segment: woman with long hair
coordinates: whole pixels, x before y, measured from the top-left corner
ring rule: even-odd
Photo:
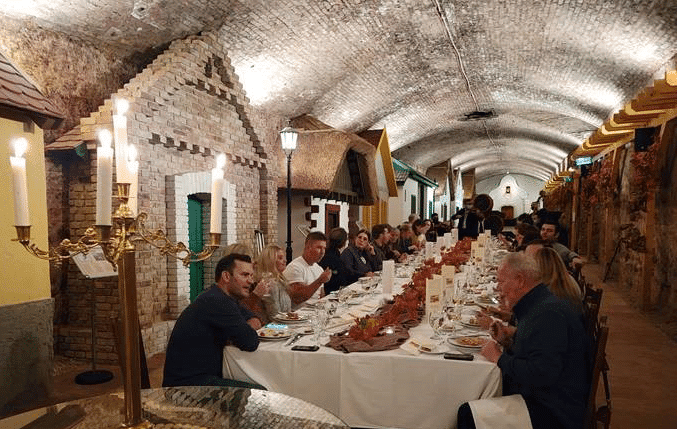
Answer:
[[[576,281],[568,272],[559,254],[553,249],[549,247],[544,247],[537,250],[534,257],[539,267],[541,274],[541,282],[548,285],[551,292],[558,297],[568,300],[578,308],[582,308],[582,292]]]
[[[259,282],[268,282],[269,288],[268,292],[261,297],[267,314],[270,320],[278,313],[290,312],[292,309],[292,302],[288,290],[288,283],[282,273],[286,267],[286,259],[284,250],[281,247],[274,244],[268,244],[261,252],[257,261],[256,268],[256,277]]]

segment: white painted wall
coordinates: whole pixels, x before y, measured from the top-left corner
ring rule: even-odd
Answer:
[[[317,198],[313,197],[312,200],[312,205],[319,205],[319,213],[312,214],[311,219],[317,220],[317,228],[313,229],[318,231],[325,232],[325,205],[330,204],[339,205],[340,209],[339,222],[341,227],[348,231],[348,212],[349,204],[345,202]]]
[[[439,214],[440,220],[444,220],[443,217],[443,212],[442,208],[443,204],[447,204],[447,220],[455,213],[453,197],[450,194],[449,179],[446,177],[444,186],[445,190],[443,194],[436,197],[434,207],[434,212]]]
[[[494,210],[500,211],[501,206],[514,206],[514,216],[516,217],[523,213],[529,213],[531,202],[536,201],[539,195],[539,191],[543,188],[545,182],[528,176],[515,174],[510,174],[502,176],[495,176],[481,181],[476,184],[476,192],[479,194],[483,193],[490,195],[494,202]],[[505,189],[509,185],[511,189],[510,194],[506,194]]]
[[[418,182],[408,178],[403,185],[398,187],[398,197],[393,197],[389,198],[389,204],[388,223],[394,225],[398,225],[406,221],[411,213],[411,195],[417,195],[417,205],[420,200],[418,197]]]
[[[305,241],[305,237],[297,227],[298,225],[309,226],[310,222],[305,219],[305,214],[310,211],[310,207],[305,206],[304,201],[304,196],[292,194],[292,241],[293,259],[302,254]],[[315,213],[311,214],[311,219],[317,220],[317,227],[311,230],[315,231],[325,232],[325,204],[332,204],[340,205],[340,226],[348,231],[348,203],[343,202],[312,197],[311,204],[319,206],[319,213]],[[286,190],[279,190],[278,195],[278,245],[286,249],[287,233],[287,207]]]

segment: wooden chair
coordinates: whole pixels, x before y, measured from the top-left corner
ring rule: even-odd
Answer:
[[[603,424],[604,429],[610,428],[611,409],[611,402],[608,378],[609,367],[606,358],[606,347],[609,330],[606,324],[606,317],[602,317],[597,325],[594,340],[594,364],[592,368],[591,379],[591,384],[586,411],[585,422],[585,429],[596,429],[598,426],[598,422]],[[605,394],[605,404],[597,407],[596,399],[600,378],[602,378]]]
[[[598,320],[598,316],[601,305],[603,290],[598,288],[596,289],[592,287],[592,285],[586,283],[584,287],[583,310],[586,333],[592,338],[596,338],[596,333],[599,324]]]

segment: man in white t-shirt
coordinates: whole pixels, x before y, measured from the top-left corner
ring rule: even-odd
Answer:
[[[306,238],[303,254],[290,262],[287,266],[283,274],[286,279],[289,283],[289,294],[292,300],[293,305],[297,306],[306,301],[313,296],[320,297],[320,287],[331,278],[331,271],[328,267],[325,271],[317,264],[325,254],[327,238],[323,232],[310,232]]]

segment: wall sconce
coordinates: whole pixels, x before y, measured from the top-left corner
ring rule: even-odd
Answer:
[[[510,186],[506,186],[505,191],[506,194],[510,194],[511,192],[511,188]]]

